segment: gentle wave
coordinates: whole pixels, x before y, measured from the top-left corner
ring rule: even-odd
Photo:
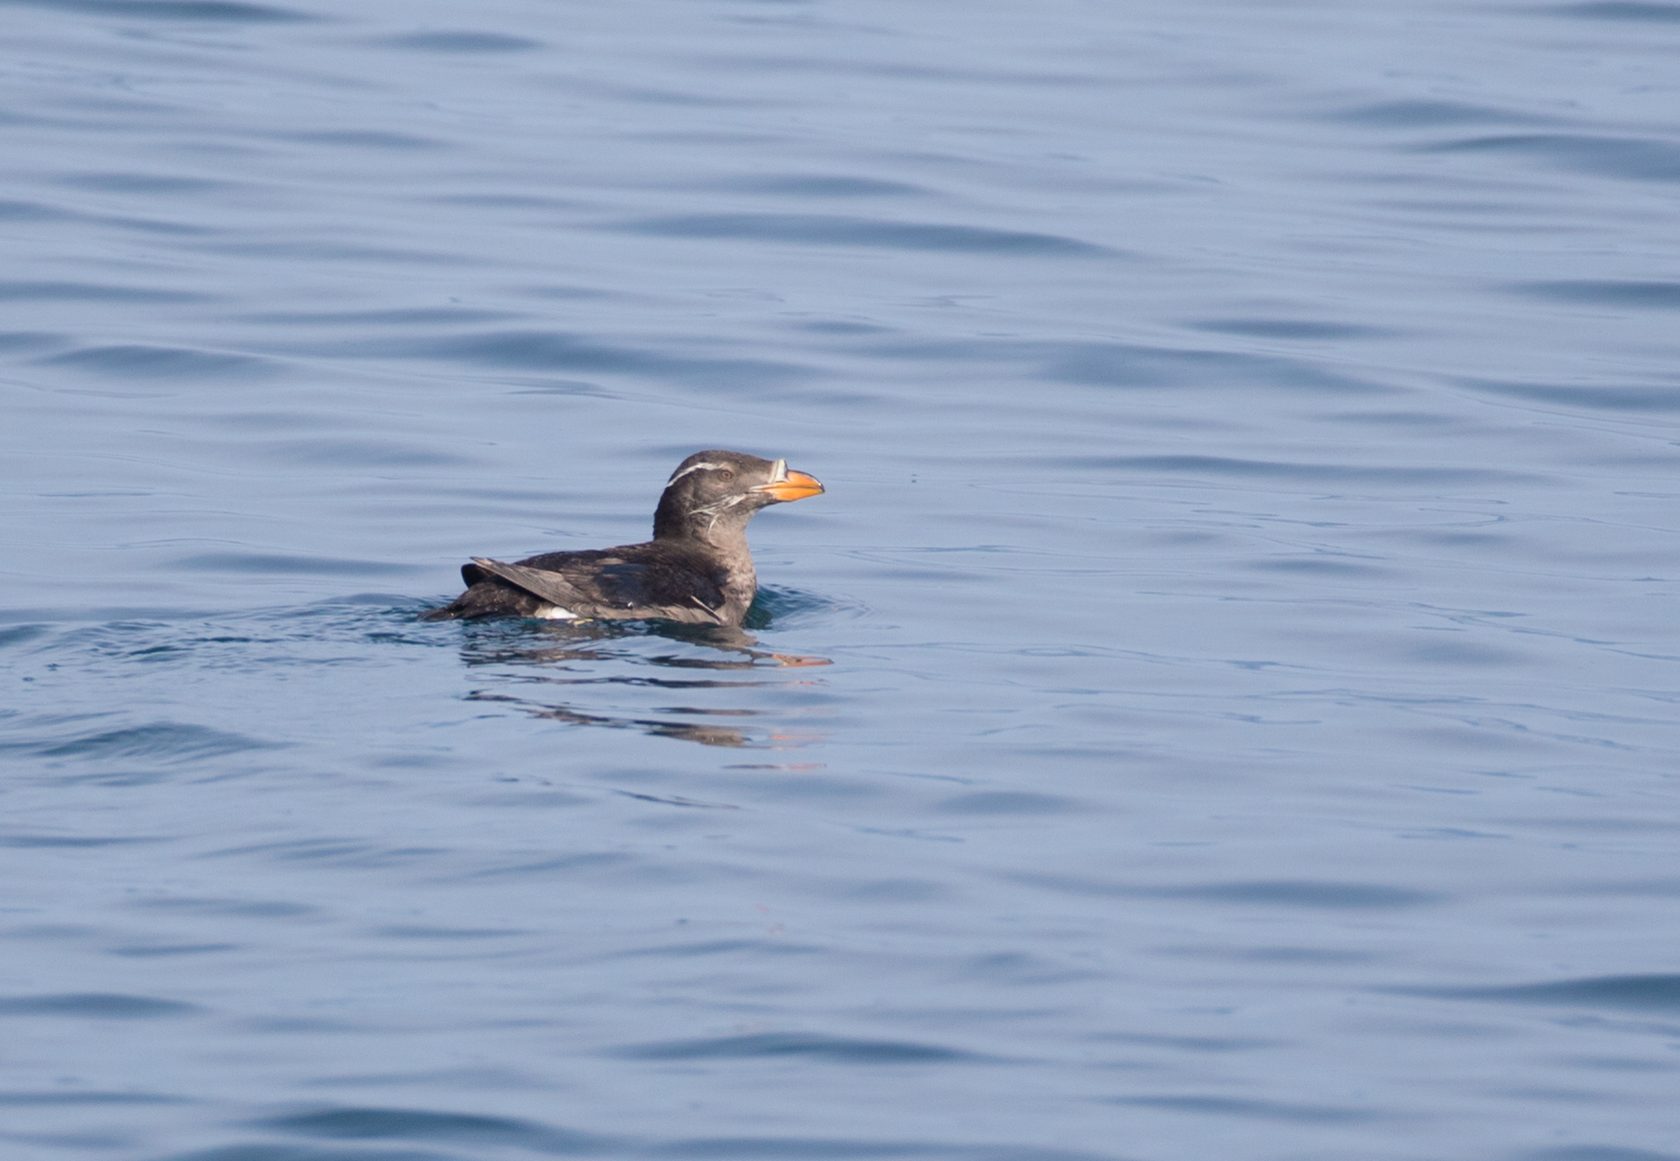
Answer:
[[[252,1125],[293,1136],[335,1140],[461,1142],[489,1146],[512,1146],[549,1156],[598,1155],[620,1146],[614,1139],[515,1118],[416,1109],[359,1106],[318,1108],[254,1120]]]
[[[62,993],[28,996],[0,995],[0,1018],[37,1016],[50,1017],[68,1017],[110,1020],[172,1018],[197,1014],[203,1010],[198,1005],[150,996],[114,993]]]
[[[1659,973],[1642,975],[1593,976],[1546,982],[1492,987],[1394,989],[1413,995],[1503,1003],[1662,1013],[1680,1012],[1680,975]]]
[[[1055,234],[928,222],[901,222],[850,216],[759,212],[675,215],[634,219],[616,224],[613,229],[645,235],[694,239],[738,239],[771,240],[823,246],[881,247],[896,250],[952,251],[985,255],[1114,256],[1117,252],[1103,245]]]
[[[630,1059],[672,1061],[800,1057],[840,1064],[864,1063],[869,1065],[985,1063],[994,1058],[950,1047],[895,1040],[873,1040],[809,1033],[762,1033],[746,1035],[660,1041],[612,1049],[607,1054]]]

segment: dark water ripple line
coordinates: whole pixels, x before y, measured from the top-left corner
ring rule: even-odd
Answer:
[[[1608,177],[1662,183],[1680,181],[1680,144],[1655,138],[1574,133],[1532,133],[1483,136],[1417,146],[1419,152],[1439,154],[1519,155],[1589,177]]]
[[[1267,1100],[1185,1095],[1111,1097],[1106,1104],[1153,1108],[1202,1115],[1233,1116],[1258,1120],[1312,1124],[1334,1124],[1367,1123],[1385,1120],[1406,1119],[1401,1114],[1333,1105],[1316,1105]]]
[[[1121,257],[1121,252],[1110,247],[1056,234],[926,222],[897,222],[842,215],[767,213],[714,213],[657,216],[623,221],[602,227],[635,234],[703,240],[722,239],[965,253],[984,255],[1085,256]]]
[[[152,959],[220,954],[240,950],[244,945],[232,942],[199,942],[201,943],[135,944],[114,946],[108,949],[108,954],[114,957],[133,959]]]
[[[1513,1155],[1511,1161],[1680,1161],[1680,1153],[1657,1152],[1640,1148],[1632,1148],[1608,1144],[1580,1144],[1528,1151]]]
[[[1357,340],[1398,337],[1402,332],[1395,328],[1365,324],[1351,324],[1320,320],[1253,317],[1222,317],[1196,320],[1188,324],[1195,329],[1209,332],[1279,340],[1321,343],[1331,341],[1349,342]]]
[[[1299,908],[1318,910],[1386,910],[1435,905],[1451,900],[1449,895],[1376,883],[1322,880],[1241,880],[1185,885],[1149,885],[1090,877],[1040,872],[1004,871],[997,876],[1004,880],[1061,893],[1089,896],[1130,898],[1187,899],[1252,906]]]
[[[363,1106],[316,1108],[249,1121],[250,1126],[301,1136],[342,1140],[386,1140],[455,1141],[491,1145],[510,1145],[549,1155],[591,1154],[622,1150],[625,1141],[517,1118],[427,1110]]]
[[[99,836],[30,834],[0,831],[0,848],[46,849],[61,848],[94,848],[138,845],[163,841],[155,838],[131,835]]]
[[[110,227],[163,237],[204,237],[218,232],[213,227],[167,219],[129,215],[110,215],[78,210],[63,206],[13,199],[0,199],[0,220],[27,222],[81,223],[91,227]]]
[[[685,378],[708,377],[731,383],[784,383],[809,380],[818,373],[814,368],[789,362],[754,358],[724,358],[684,353],[665,353],[658,348],[680,347],[684,340],[668,336],[659,337],[645,345],[614,344],[592,337],[556,330],[505,330],[423,339],[358,338],[315,344],[310,349],[343,357],[445,359],[516,370],[612,372]]]
[[[36,361],[42,365],[66,367],[96,372],[113,378],[184,379],[221,381],[230,378],[246,380],[280,374],[281,367],[269,357],[237,352],[147,344],[111,344],[83,347],[73,351],[47,356]]]
[[[179,1104],[190,1103],[190,1098],[158,1093],[123,1091],[4,1090],[0,1092],[0,1106],[113,1106]]]
[[[207,672],[232,668],[251,672],[283,666],[321,666],[364,660],[370,647],[456,648],[458,643],[421,630],[414,614],[423,606],[381,593],[302,606],[260,609],[247,613],[170,615],[154,620],[128,620],[31,632],[21,636],[22,654],[67,668],[71,664],[97,669],[102,675],[145,673],[136,667],[177,666]],[[24,741],[0,741],[0,749],[40,752],[43,748],[92,746],[109,752],[168,749],[171,740],[188,752],[209,755],[243,749],[269,749],[277,743],[223,731],[208,731],[192,723],[161,721],[112,729],[113,711],[53,715],[39,714],[26,720],[32,735]],[[15,738],[20,731],[15,723],[8,729]],[[88,729],[88,723],[102,723],[102,728]]]
[[[266,920],[300,919],[318,916],[322,912],[320,907],[288,900],[274,900],[188,896],[143,897],[130,900],[128,906],[142,910],[181,913],[220,920],[229,918]]]
[[[0,331],[0,350],[19,352],[33,352],[48,348],[61,348],[71,345],[75,341],[69,336],[61,333],[40,331]]]
[[[252,189],[249,184],[225,179],[130,171],[99,171],[61,174],[54,179],[56,183],[67,188],[119,194],[153,195],[170,199],[201,196],[215,197]]]
[[[1680,281],[1621,279],[1565,279],[1512,282],[1506,288],[1512,292],[1563,303],[1680,311]]]
[[[677,960],[717,956],[731,958],[746,954],[756,957],[807,957],[824,955],[827,949],[823,945],[790,943],[784,934],[770,938],[703,938],[691,943],[663,942],[623,946],[599,956],[600,960],[607,962],[636,959]]]
[[[338,867],[371,869],[425,863],[450,853],[446,848],[413,846],[403,847],[380,845],[357,838],[320,837],[247,844],[205,851],[194,857],[202,859],[241,859],[255,855],[277,863],[313,863]]]
[[[1058,381],[1085,385],[1151,389],[1172,388],[1227,389],[1231,384],[1276,386],[1293,392],[1322,394],[1343,401],[1351,397],[1399,394],[1394,386],[1328,369],[1311,359],[1269,352],[1212,350],[1106,341],[1073,340],[1055,343],[1025,343],[1010,341],[965,340],[944,356],[1040,363],[1042,375]]]
[[[195,724],[175,721],[156,721],[144,724],[96,731],[69,738],[39,742],[7,742],[0,748],[30,753],[43,758],[99,761],[138,760],[190,761],[236,753],[280,748],[287,743],[268,741]]]
[[[0,996],[0,1018],[24,1016],[64,1016],[103,1019],[146,1019],[196,1014],[204,1011],[199,1005],[154,997],[119,993],[60,993],[28,996]]]
[[[269,139],[291,143],[349,149],[357,152],[372,151],[408,152],[447,148],[446,144],[439,139],[400,131],[359,129],[355,130],[289,130],[272,132],[266,135]]]
[[[419,52],[446,54],[499,54],[525,52],[546,47],[543,41],[521,36],[477,31],[454,30],[425,31],[380,38],[370,43],[380,46]]]
[[[1044,1145],[895,1140],[872,1138],[756,1137],[694,1137],[653,1144],[639,1151],[645,1156],[694,1161],[803,1161],[814,1159],[935,1157],[951,1161],[1125,1161],[1125,1155],[1106,1152],[1099,1154]]]
[[[30,222],[74,220],[78,215],[61,208],[47,205],[43,203],[9,198],[0,198],[0,221]]]
[[[292,8],[284,8],[235,0],[5,0],[9,5],[139,20],[260,24],[319,22],[323,18]]]
[[[927,197],[932,192],[923,186],[904,181],[877,179],[845,174],[778,173],[774,174],[742,174],[725,177],[704,183],[709,188],[739,192],[806,198]]]
[[[518,311],[463,307],[449,308],[432,306],[397,307],[358,310],[326,311],[311,309],[265,310],[229,314],[229,320],[264,327],[276,327],[288,330],[308,326],[351,331],[361,338],[369,328],[410,327],[431,330],[447,325],[459,326],[511,321],[525,316]]]
[[[1596,2],[1572,3],[1543,7],[1538,10],[1554,16],[1572,19],[1591,19],[1608,21],[1661,24],[1680,24],[1680,7],[1670,2],[1640,2],[1636,0],[1596,0]]]
[[[1494,123],[1508,125],[1555,125],[1561,122],[1555,117],[1457,100],[1410,98],[1372,102],[1317,114],[1329,122],[1393,129],[1431,128]]]
[[[1461,377],[1455,380],[1457,385],[1469,391],[1502,396],[1550,406],[1590,411],[1668,413],[1680,413],[1680,385],[1665,383],[1647,385],[1565,384]]]
[[[393,563],[366,559],[307,556],[257,552],[221,552],[196,554],[175,559],[174,567],[187,570],[252,574],[261,576],[282,575],[321,576],[358,576],[374,574],[393,575],[409,574],[421,571],[420,566]],[[422,465],[431,457],[418,457]]]
[[[1434,905],[1449,901],[1451,897],[1443,893],[1398,887],[1385,884],[1298,880],[1258,880],[1203,884],[1181,887],[1138,889],[1135,894],[1160,898],[1187,898],[1219,903],[1340,910],[1384,910]]]
[[[1381,989],[1389,993],[1448,999],[1488,1001],[1517,1004],[1619,1009],[1656,1013],[1680,1013],[1680,973],[1652,973],[1585,977],[1540,983],[1504,986],[1456,988],[1413,987]]]
[[[716,1059],[769,1059],[795,1057],[841,1064],[905,1064],[1000,1063],[1002,1058],[950,1047],[895,1040],[873,1040],[812,1033],[761,1033],[757,1034],[653,1042],[607,1050],[604,1054],[622,1059],[678,1061]]]
[[[1272,461],[1222,456],[1185,454],[1177,455],[1058,456],[1057,462],[1071,468],[1156,474],[1193,474],[1202,476],[1294,481],[1322,484],[1327,482],[1412,484],[1523,483],[1557,482],[1546,476],[1497,468],[1421,467],[1343,463],[1309,463],[1301,461]]]
[[[49,635],[54,631],[52,625],[40,623],[15,625],[0,629],[0,649],[10,648],[14,646],[23,645]]]
[[[214,296],[198,292],[169,290],[152,287],[143,288],[64,280],[34,280],[30,281],[0,280],[0,301],[48,302],[52,301],[79,302],[103,301],[108,302],[172,304],[200,303],[214,300]]]
[[[348,1147],[319,1147],[297,1144],[277,1144],[265,1142],[234,1144],[165,1155],[151,1161],[481,1161],[481,1159],[455,1152],[444,1153],[431,1150]]]
[[[230,240],[218,240],[199,243],[194,248],[206,253],[244,258],[278,259],[360,267],[388,264],[427,267],[463,267],[477,264],[477,259],[461,252],[427,248],[420,246],[379,246],[333,231],[314,237],[283,236],[270,240],[256,240],[248,236]]]
[[[678,1161],[832,1161],[866,1158],[938,1158],[944,1161],[1127,1161],[1128,1155],[1107,1151],[1100,1153],[1029,1143],[1012,1143],[892,1139],[857,1137],[732,1136],[692,1137],[640,1142],[624,1138],[587,1137],[601,1144],[541,1149],[520,1139],[493,1136],[488,1139],[465,1138],[465,1144],[503,1144],[562,1155],[669,1158]],[[245,1143],[169,1155],[156,1161],[476,1161],[471,1155],[407,1149],[322,1147],[301,1144]]]

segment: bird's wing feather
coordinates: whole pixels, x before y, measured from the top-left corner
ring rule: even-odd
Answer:
[[[680,622],[706,624],[721,622],[725,596],[715,579],[685,572],[680,577],[642,563],[609,558],[575,562],[572,567],[546,568],[524,563],[512,564],[487,558],[473,558],[473,563],[482,573],[494,576],[564,610],[581,619],[628,619],[661,618]]]
[[[543,600],[567,610],[577,616],[597,615],[592,610],[600,601],[569,581],[565,574],[475,556],[473,563],[481,573],[499,578]]]

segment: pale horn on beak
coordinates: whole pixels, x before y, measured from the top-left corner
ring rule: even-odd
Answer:
[[[785,459],[777,459],[774,464],[770,482],[752,487],[751,492],[767,494],[777,502],[795,501],[823,493],[825,489],[821,482],[809,474],[788,468]]]

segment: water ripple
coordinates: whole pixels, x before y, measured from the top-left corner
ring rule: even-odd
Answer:
[[[1507,1003],[1607,1009],[1626,1009],[1655,1013],[1680,1013],[1680,974],[1659,974],[1595,976],[1540,983],[1494,987],[1390,989],[1406,994]]]
[[[425,340],[386,341],[358,339],[345,355],[380,356],[394,354],[456,360],[503,368],[550,371],[562,370],[671,375],[689,379],[706,378],[733,383],[785,383],[809,378],[809,370],[790,363],[747,357],[720,358],[687,353],[663,353],[646,345],[609,343],[596,338],[555,331],[508,330]]]
[[[280,369],[268,358],[231,352],[148,344],[114,344],[88,347],[42,359],[45,364],[91,371],[113,378],[128,378],[221,380],[231,378],[247,379],[275,374]]]
[[[1567,384],[1482,378],[1465,378],[1457,381],[1469,390],[1550,405],[1597,411],[1667,413],[1680,411],[1680,392],[1672,383],[1656,383],[1648,385],[1625,385],[1599,381]]]
[[[1430,905],[1444,902],[1450,897],[1443,894],[1383,884],[1322,881],[1271,880],[1204,884],[1179,888],[1145,889],[1139,893],[1164,897],[1201,899],[1214,902],[1327,909],[1391,909]]]
[[[1584,175],[1666,183],[1680,180],[1680,145],[1654,138],[1574,133],[1531,133],[1482,136],[1420,146],[1422,152],[1521,156]]]
[[[1659,280],[1613,280],[1570,279],[1515,282],[1508,287],[1515,292],[1550,301],[1577,304],[1664,310],[1680,309],[1680,282]]]
[[[1113,256],[1117,252],[1105,246],[1055,234],[928,222],[898,222],[842,215],[763,213],[672,214],[619,222],[614,228],[627,232],[655,236],[700,239],[744,239],[799,243],[811,245],[963,252],[986,255]]]
[[[253,1126],[296,1135],[331,1139],[453,1141],[489,1146],[509,1145],[548,1155],[599,1153],[620,1147],[612,1139],[515,1118],[428,1110],[361,1106],[319,1108],[255,1120]]]
[[[46,1089],[42,1090],[14,1090],[0,1091],[0,1105],[22,1106],[49,1105],[84,1106],[161,1105],[186,1103],[186,1098],[158,1093],[123,1091],[63,1091]]]
[[[1680,6],[1666,2],[1641,2],[1637,0],[1590,0],[1582,3],[1565,3],[1542,9],[1549,14],[1570,19],[1592,19],[1621,22],[1664,24],[1680,23]]]
[[[1124,1161],[1124,1156],[1110,1152],[1096,1153],[1028,1143],[978,1144],[961,1141],[923,1141],[875,1139],[849,1136],[832,1138],[788,1137],[704,1137],[682,1138],[645,1147],[646,1155],[689,1161],[803,1161],[810,1159],[929,1157],[955,1161]]]
[[[543,47],[543,42],[532,38],[507,34],[465,30],[439,30],[413,33],[383,38],[373,42],[379,45],[420,52],[447,54],[512,53],[533,51]]]
[[[995,1061],[994,1057],[943,1046],[903,1041],[862,1039],[811,1033],[763,1033],[744,1035],[661,1041],[612,1049],[606,1054],[627,1059],[664,1060],[747,1059],[802,1057],[844,1064],[978,1063]]]
[[[1308,342],[1341,341],[1393,337],[1399,332],[1392,328],[1309,319],[1267,318],[1217,318],[1198,320],[1192,324],[1196,329],[1217,333]]]
[[[0,301],[46,302],[51,301],[82,302],[121,302],[171,304],[213,301],[212,296],[200,292],[168,290],[156,287],[135,287],[65,280],[38,280],[30,281],[0,280]]]
[[[1511,1161],[1680,1161],[1680,1153],[1664,1152],[1606,1144],[1581,1144],[1546,1148],[1514,1154]]]
[[[858,198],[926,196],[929,191],[913,183],[847,174],[810,174],[804,173],[758,174],[739,175],[711,183],[713,188],[796,198]]]
[[[137,20],[228,23],[233,24],[269,24],[314,22],[322,18],[295,9],[233,0],[9,0],[15,5]]]
[[[1101,341],[1080,341],[1046,346],[1014,345],[1017,356],[1035,355],[1044,360],[1043,375],[1064,382],[1109,386],[1159,388],[1166,386],[1205,388],[1231,383],[1270,384],[1296,391],[1320,393],[1344,399],[1354,395],[1392,394],[1394,388],[1300,358],[1253,352],[1230,352]]]
[[[114,993],[64,993],[30,996],[0,996],[0,1017],[25,1016],[69,1016],[99,1019],[146,1019],[194,1014],[202,1010],[198,1005],[146,996]]]
[[[91,733],[34,747],[33,752],[44,757],[109,761],[113,759],[161,759],[187,760],[253,750],[273,748],[276,744],[229,732],[188,723],[165,721]]]
[[[1216,456],[1184,454],[1180,455],[1070,456],[1061,461],[1069,466],[1094,470],[1135,472],[1141,475],[1162,474],[1191,474],[1204,477],[1284,480],[1304,482],[1435,484],[1488,483],[1498,481],[1533,481],[1541,477],[1498,468],[1379,465],[1348,463],[1309,463],[1297,461],[1267,461]]]
[[[1410,98],[1366,103],[1346,108],[1333,109],[1324,115],[1326,119],[1349,124],[1398,129],[1486,124],[1555,124],[1558,119],[1530,112],[1519,111],[1458,100]]]
[[[406,574],[415,570],[412,565],[353,558],[330,558],[322,556],[296,556],[273,553],[245,552],[198,553],[176,559],[175,566],[182,569],[267,575],[335,576],[340,575],[387,575]]]
[[[17,1066],[0,1152],[204,1161],[498,1161],[551,1155],[772,1160],[1113,1161],[1174,1142],[1186,1156],[1438,1156],[1643,1161],[1672,1150],[1675,888],[1674,452],[1680,304],[1671,4],[1292,5],[947,5],[661,0],[654,4],[335,5],[321,0],[0,0],[7,155],[0,486],[12,601],[0,614],[0,942],[13,986],[0,1000],[0,1050]],[[833,494],[758,531],[766,585],[742,634],[417,623],[419,592],[452,584],[459,545],[602,545],[640,527],[669,467],[694,448],[740,444],[809,462]]]
[[[1111,1104],[1163,1109],[1200,1115],[1233,1116],[1257,1120],[1321,1124],[1366,1123],[1390,1118],[1390,1114],[1343,1106],[1206,1096],[1167,1095],[1111,1098]]]
[[[235,1144],[166,1155],[156,1161],[478,1161],[458,1153],[445,1153],[432,1150],[348,1147],[340,1146],[323,1148],[309,1145],[262,1143],[258,1144]]]

